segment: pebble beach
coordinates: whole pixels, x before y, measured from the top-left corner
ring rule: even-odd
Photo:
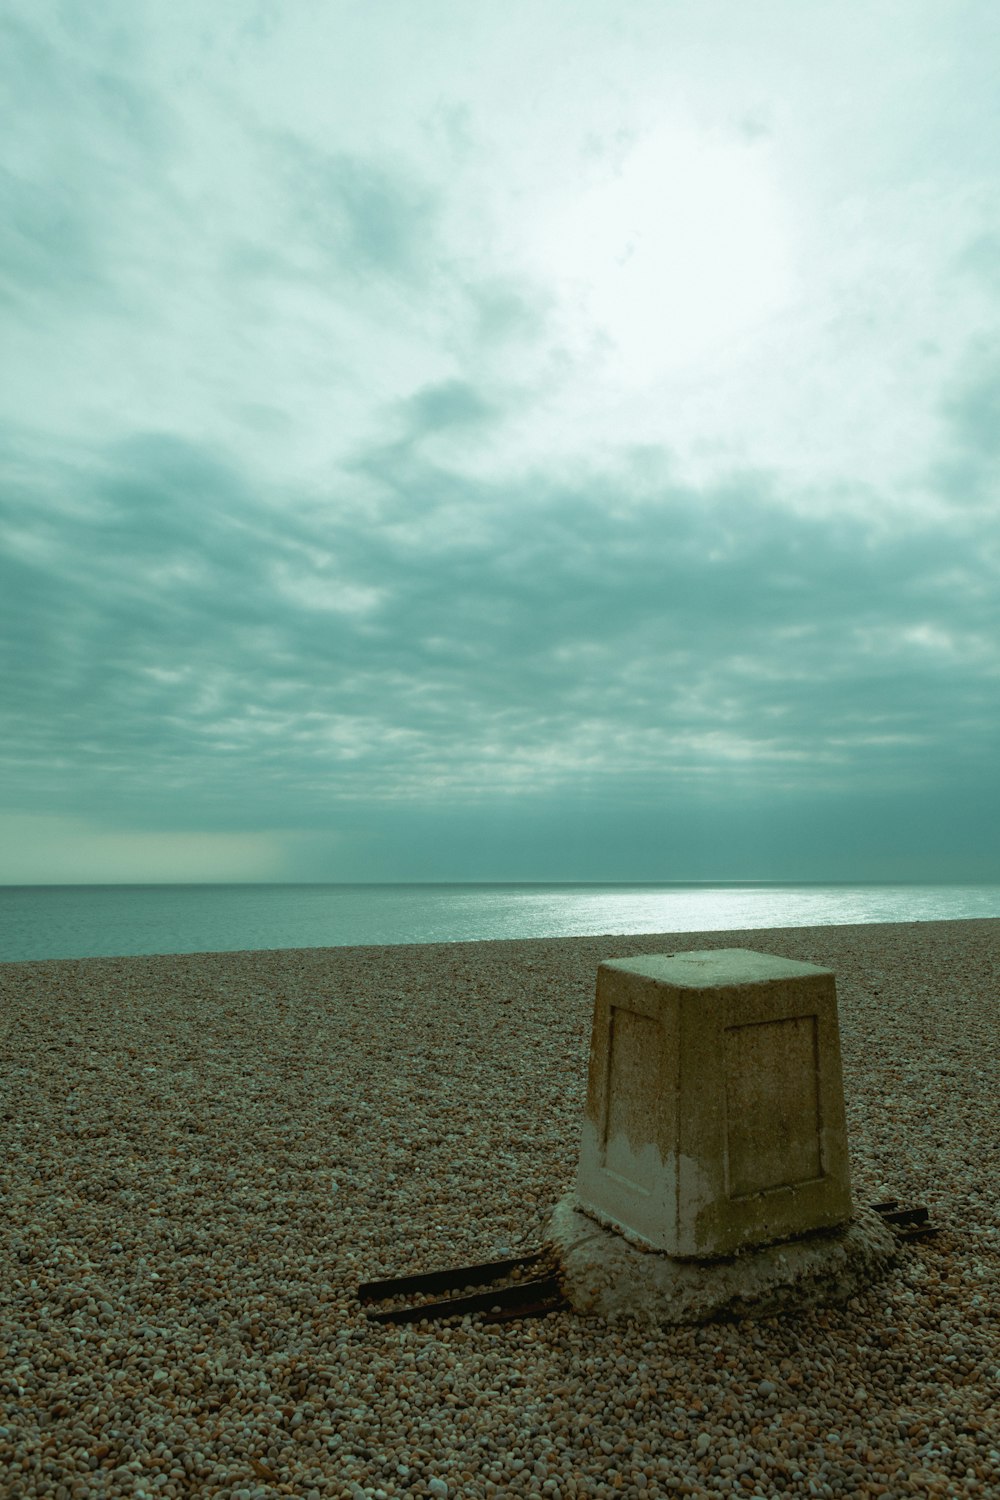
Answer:
[[[227,1500],[413,1496],[946,1496],[1000,1497],[1000,920],[28,962],[0,964],[0,1493],[5,1500],[212,1496]],[[373,1324],[357,1300],[359,1282],[410,1270],[489,1261],[539,1245],[549,1210],[573,1183],[584,1100],[596,967],[606,957],[741,946],[832,967],[837,978],[854,1201],[926,1204],[938,1234],[902,1248],[895,1267],[847,1305],[776,1318],[667,1329],[598,1323],[565,1311],[514,1323]]]

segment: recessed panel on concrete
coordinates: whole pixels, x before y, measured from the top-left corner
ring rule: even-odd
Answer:
[[[577,1203],[586,1213],[641,1246],[680,1257],[713,1258],[845,1223],[851,1214],[835,980],[828,970],[751,950],[732,949],[646,956],[603,963],[599,969],[592,1035],[587,1105],[577,1184]]]
[[[647,1194],[655,1189],[658,1167],[649,1154],[636,1156],[628,1143],[641,1139],[646,1129],[646,1100],[655,1088],[658,1069],[658,1022],[650,1016],[622,1007],[612,1007],[609,1028],[608,1086],[605,1092],[606,1108],[602,1142],[604,1170],[617,1176],[640,1192]]]
[[[817,1016],[813,1014],[727,1028],[724,1035],[727,1189],[730,1196],[742,1196],[785,1186],[793,1186],[822,1177],[819,1046]]]

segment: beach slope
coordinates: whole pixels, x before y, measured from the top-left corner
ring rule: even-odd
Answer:
[[[0,1213],[0,1491],[7,1496],[301,1496],[1000,1495],[1000,1380],[997,1059],[1000,1054],[1000,920],[0,964]],[[926,1204],[940,1234],[906,1249],[891,1275],[845,1307],[780,1319],[665,1330],[604,1326],[562,1312],[536,1322],[395,1327],[369,1324],[355,1299],[358,1281],[410,1269],[483,1261],[537,1243],[546,1214],[574,1179],[597,964],[604,958],[712,947],[749,947],[827,966],[837,975],[855,1201],[891,1198]]]

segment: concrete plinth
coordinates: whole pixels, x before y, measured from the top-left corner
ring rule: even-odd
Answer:
[[[576,1207],[641,1248],[701,1261],[847,1224],[852,1213],[834,974],[815,966],[747,949],[683,952],[604,962],[599,966],[591,1045],[588,1093],[576,1190]]]
[[[847,1227],[743,1252],[733,1257],[702,1262],[639,1249],[614,1230],[598,1227],[590,1217],[578,1211],[572,1192],[557,1204],[545,1234],[560,1263],[564,1293],[576,1311],[612,1322],[630,1319],[653,1325],[694,1324],[714,1319],[773,1316],[815,1305],[844,1302],[865,1288],[891,1264],[896,1254],[895,1238],[876,1213],[861,1209]]]

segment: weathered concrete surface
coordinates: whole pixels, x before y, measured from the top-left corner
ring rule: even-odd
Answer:
[[[577,1181],[577,1202],[588,1214],[641,1247],[701,1260],[845,1224],[852,1214],[834,974],[815,966],[743,948],[652,955],[604,962],[599,966],[591,1042],[588,1094]]]
[[[883,1273],[896,1257],[897,1247],[892,1233],[872,1210],[859,1210],[849,1225],[796,1240],[748,1250],[730,1258],[699,1262],[641,1249],[627,1242],[618,1232],[601,1227],[577,1209],[573,1192],[556,1204],[545,1233],[561,1264],[565,1294],[577,1312],[615,1322],[630,1319],[652,1324],[692,1324],[722,1317],[761,1317],[796,1311],[812,1305],[846,1302]]]

